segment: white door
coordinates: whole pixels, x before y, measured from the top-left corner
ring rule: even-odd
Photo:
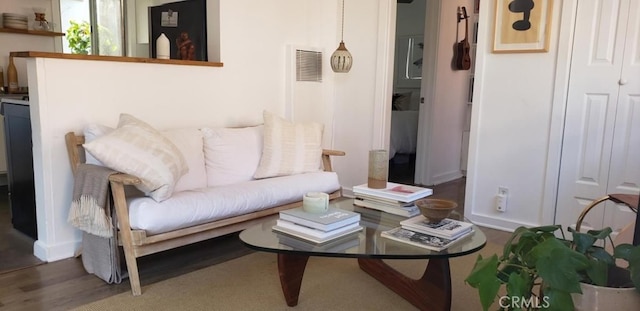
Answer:
[[[639,128],[640,120],[639,82],[638,57],[638,1],[632,0],[579,0],[574,38],[561,163],[556,214],[556,223],[566,226],[574,224],[583,208],[593,200],[609,193],[638,193],[640,182],[640,138]],[[626,210],[607,205],[607,219],[605,223],[605,208],[600,207],[590,212],[584,223],[585,229],[590,228],[600,229],[604,226],[610,226],[615,230],[627,224],[632,218]]]
[[[608,187],[608,193],[625,193],[638,194],[640,190],[640,1],[630,0],[628,9],[629,15],[626,29],[621,30],[626,32],[622,71],[618,82],[619,86],[617,114],[615,124]],[[627,208],[619,205],[617,206],[606,206],[604,223],[618,229],[636,218]]]

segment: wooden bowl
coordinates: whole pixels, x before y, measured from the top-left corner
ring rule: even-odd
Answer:
[[[457,207],[457,203],[453,201],[441,199],[420,199],[415,202],[415,204],[420,210],[422,214],[429,222],[434,223],[438,223],[443,219],[448,217]]]

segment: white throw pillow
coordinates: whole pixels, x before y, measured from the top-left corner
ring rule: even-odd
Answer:
[[[114,128],[99,124],[92,123],[85,126],[83,132],[85,140],[85,144],[91,142],[97,138],[112,132]],[[85,149],[85,163],[97,165],[104,166],[103,164],[94,157]]]
[[[183,129],[178,129],[162,131],[161,133],[171,141],[180,150],[184,157],[189,171],[181,177],[177,182],[174,188],[174,192],[204,188],[207,187],[207,179],[204,161],[203,140],[202,132],[197,128],[187,128]],[[114,128],[99,124],[93,123],[85,126],[83,131],[85,139],[85,143],[89,143],[97,138],[112,132]],[[103,166],[105,165],[97,160],[85,148],[85,163]]]
[[[173,191],[176,192],[205,188],[207,187],[207,173],[205,169],[205,162],[203,146],[203,135],[199,128],[184,128],[162,131],[161,133],[171,141],[181,152],[184,157],[188,168],[188,172],[178,179]]]
[[[170,197],[178,179],[188,171],[185,159],[179,149],[158,131],[144,122],[128,114],[121,114],[118,126],[115,130],[92,141],[83,145],[86,150],[99,161],[112,169],[139,177],[142,182],[136,187],[158,202]]]
[[[315,122],[303,123],[296,123],[288,121],[264,110],[264,144],[260,163],[256,172],[253,178],[263,178],[288,175],[318,171],[321,169],[322,139],[323,125]]]
[[[205,157],[205,163],[208,186],[218,186],[253,180],[253,177],[259,164],[263,147],[263,125],[258,126],[241,128],[203,128]]]

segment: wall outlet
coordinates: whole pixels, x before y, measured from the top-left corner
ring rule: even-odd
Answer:
[[[508,188],[504,187],[499,187],[498,190],[498,194],[496,195],[496,199],[495,206],[497,211],[502,212],[506,212],[507,207],[508,195]]]

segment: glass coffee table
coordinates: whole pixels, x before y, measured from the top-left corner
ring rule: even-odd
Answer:
[[[332,206],[361,213],[361,224],[365,229],[319,246],[272,230],[277,217],[244,230],[240,235],[241,241],[251,249],[267,252],[276,253],[281,286],[288,306],[296,306],[306,265],[310,256],[356,258],[361,269],[414,305],[421,310],[451,310],[451,280],[449,258],[467,255],[482,249],[486,243],[486,237],[480,229],[474,226],[474,233],[445,250],[437,252],[388,239],[380,236],[380,232],[398,226],[403,217],[355,206],[352,199],[339,199],[332,202]],[[421,278],[413,279],[406,276],[385,263],[382,259],[429,259],[427,266]]]

